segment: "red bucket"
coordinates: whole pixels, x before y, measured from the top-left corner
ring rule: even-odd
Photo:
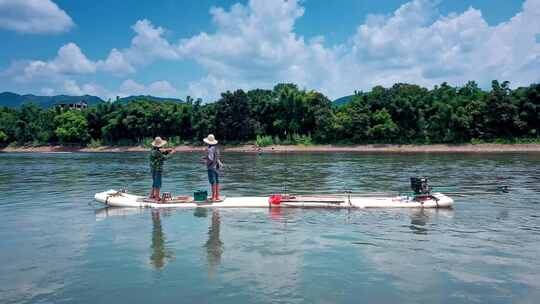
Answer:
[[[280,204],[282,199],[281,195],[277,194],[273,195],[272,194],[269,198],[269,203],[272,205],[278,205]]]

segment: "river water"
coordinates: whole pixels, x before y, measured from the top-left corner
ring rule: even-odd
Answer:
[[[132,193],[146,193],[150,184],[146,154],[5,154],[0,155],[0,303],[359,303],[538,303],[540,293],[540,154],[360,154],[348,153],[320,154],[223,154],[226,170],[222,179],[224,195],[266,195],[287,190],[298,193],[334,193],[349,189],[359,192],[395,192],[407,190],[410,176],[427,175],[433,185],[454,186],[455,209],[451,210],[278,210],[274,209],[168,210],[108,209],[92,200],[95,192],[126,187]],[[180,194],[206,188],[206,173],[199,160],[202,155],[177,153],[166,164],[164,190]],[[508,194],[495,191],[502,184],[510,187]]]

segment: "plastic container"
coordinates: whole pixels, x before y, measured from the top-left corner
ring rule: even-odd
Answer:
[[[195,191],[193,197],[195,202],[202,202],[207,201],[208,193],[206,190],[197,190],[199,191]]]

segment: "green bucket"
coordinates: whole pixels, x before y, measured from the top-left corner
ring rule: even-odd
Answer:
[[[208,193],[206,190],[199,190],[194,192],[194,201],[197,202],[202,202],[207,201]]]

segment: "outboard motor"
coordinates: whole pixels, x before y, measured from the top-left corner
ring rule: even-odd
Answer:
[[[411,188],[415,195],[429,195],[431,192],[431,187],[429,186],[427,178],[424,177],[420,178],[414,177],[410,177],[411,183]]]

